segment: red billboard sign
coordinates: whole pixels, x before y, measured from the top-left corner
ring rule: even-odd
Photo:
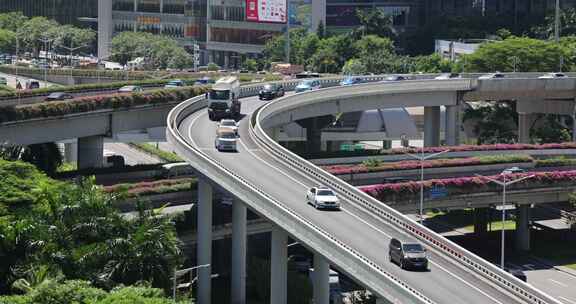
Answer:
[[[258,22],[286,23],[287,19],[287,0],[246,0],[246,17],[247,21]]]

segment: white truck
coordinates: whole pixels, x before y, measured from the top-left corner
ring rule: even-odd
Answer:
[[[240,87],[240,83],[237,77],[230,76],[219,79],[213,86],[210,91],[205,94],[208,100],[208,112],[210,120],[219,120],[223,118],[238,118],[241,110],[241,102],[239,101]]]

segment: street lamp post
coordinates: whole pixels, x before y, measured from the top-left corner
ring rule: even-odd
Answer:
[[[505,231],[504,227],[506,216],[506,188],[511,185],[525,180],[534,177],[534,175],[530,175],[519,178],[512,180],[507,181],[507,176],[509,173],[505,170],[500,174],[504,180],[502,181],[489,177],[476,174],[478,176],[487,179],[492,182],[503,187],[502,198],[502,208],[501,213],[502,211],[501,222],[501,256],[500,265],[501,269],[504,269],[505,255]]]
[[[555,15],[554,32],[555,42],[557,43],[559,42],[560,30],[560,0],[556,0],[555,7]]]
[[[424,161],[448,152],[451,150],[446,150],[425,156],[424,151],[424,147],[422,147],[421,150],[421,154],[420,156],[413,154],[405,152],[404,153],[409,156],[420,161],[420,197],[419,216],[419,220],[420,224],[423,224],[423,215],[424,193]]]
[[[201,268],[210,267],[211,264],[203,264],[205,265],[200,265],[185,269],[177,270],[174,271],[173,284],[173,299],[175,302],[176,298],[177,280],[177,278],[185,275],[193,271],[194,270]],[[195,283],[196,278],[191,279],[190,285],[191,284]]]
[[[44,53],[45,58],[44,67],[44,84],[45,86],[47,82],[47,78],[48,60],[48,44],[53,42],[53,41],[57,39],[51,39],[45,37],[41,38],[38,38],[38,41],[42,42],[44,45],[44,49],[45,55]]]

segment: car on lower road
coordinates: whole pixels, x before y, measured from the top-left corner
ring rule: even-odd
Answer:
[[[309,189],[306,195],[306,201],[317,209],[335,209],[340,210],[340,203],[339,199],[334,191],[326,187],[319,186],[317,187],[313,187]]]
[[[182,80],[176,79],[170,81],[164,85],[164,88],[177,88],[184,87],[185,85],[185,84]]]
[[[63,92],[54,92],[50,94],[45,98],[45,101],[55,101],[72,99],[75,97],[71,95],[71,94]]]
[[[362,79],[360,77],[352,76],[346,76],[340,83],[341,86],[345,86],[358,84],[362,83]]]
[[[118,89],[118,93],[136,93],[143,92],[143,91],[142,87],[134,85],[126,85],[128,86],[124,86]]]
[[[259,91],[259,99],[262,100],[271,100],[285,95],[285,92],[283,86],[279,84],[267,84],[263,86],[262,90]]]
[[[505,74],[499,72],[495,72],[495,73],[486,74],[479,77],[477,78],[480,80],[481,80],[500,79],[505,78]]]
[[[452,79],[461,78],[461,75],[457,73],[445,73],[433,78],[437,80],[441,80]]]
[[[427,270],[428,268],[428,255],[426,250],[420,243],[412,241],[402,241],[395,238],[391,238],[389,245],[389,261],[396,263],[403,269],[410,269],[408,268]]]
[[[517,167],[512,167],[510,168],[504,169],[502,173],[507,174],[524,173],[525,171],[524,169]]]
[[[391,76],[387,76],[384,80],[380,81],[381,83],[385,83],[401,81],[407,80],[407,78],[401,75],[389,75]]]
[[[0,85],[7,85],[7,79],[4,77],[0,77]]]
[[[551,79],[564,78],[568,77],[565,74],[561,73],[554,72],[552,73],[548,73],[538,77],[540,79]]]

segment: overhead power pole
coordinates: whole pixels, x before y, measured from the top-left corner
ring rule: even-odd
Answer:
[[[556,0],[555,11],[555,21],[554,28],[555,42],[557,43],[559,42],[560,28],[560,0]]]

